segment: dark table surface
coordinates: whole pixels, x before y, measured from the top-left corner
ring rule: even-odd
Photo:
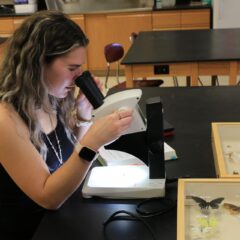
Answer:
[[[175,136],[165,139],[176,151],[179,158],[174,161],[166,161],[166,172],[168,178],[178,177],[209,178],[215,178],[215,173],[211,143],[211,122],[225,122],[239,121],[240,117],[239,102],[240,104],[240,87],[234,87],[224,86],[224,87],[158,88],[147,88],[143,89],[143,95],[140,104],[144,112],[145,100],[154,96],[160,96],[162,100],[164,108],[164,116],[175,128]],[[103,233],[103,222],[114,212],[118,210],[127,210],[135,213],[136,205],[142,200],[111,200],[95,198],[91,199],[83,199],[81,196],[81,188],[79,188],[59,210],[46,213],[33,239],[34,240],[57,240],[66,239],[77,240],[81,239],[92,240],[100,240],[105,239]],[[152,239],[148,231],[139,222],[123,221],[118,221],[108,225],[107,232],[109,239],[132,239],[145,240]],[[176,208],[164,214],[147,220],[159,240],[172,240],[176,239]],[[144,136],[137,134],[130,136],[124,136],[111,146],[117,149],[126,149],[130,152],[143,157],[145,152],[141,151],[141,146]],[[177,183],[171,183],[166,186],[167,197],[174,199],[177,197]]]
[[[240,60],[240,29],[207,29],[205,30],[159,31],[140,32],[138,36],[132,45],[122,61],[122,64],[142,64],[184,62],[214,61],[221,61]]]

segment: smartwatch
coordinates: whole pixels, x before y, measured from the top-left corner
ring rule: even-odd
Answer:
[[[81,146],[80,144],[77,144],[76,149],[78,153],[79,157],[89,162],[93,161],[97,159],[99,155],[99,153],[85,146]]]

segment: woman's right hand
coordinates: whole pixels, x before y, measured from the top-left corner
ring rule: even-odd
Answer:
[[[124,131],[129,128],[132,121],[133,115],[132,117],[133,111],[133,110],[129,108],[130,109],[119,110],[111,114],[97,120],[92,125],[84,136],[80,141],[81,145],[86,146],[96,151],[102,146],[112,141],[121,136]]]

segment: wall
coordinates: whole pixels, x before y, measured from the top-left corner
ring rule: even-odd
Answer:
[[[240,12],[239,14],[240,6],[240,1],[238,0],[213,0],[213,28],[217,29],[222,28],[240,28]]]

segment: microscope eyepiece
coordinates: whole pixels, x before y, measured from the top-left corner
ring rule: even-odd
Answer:
[[[101,106],[104,102],[104,96],[96,84],[89,71],[84,71],[81,76],[78,77],[75,81],[75,83],[81,90],[85,95],[89,101],[92,105],[94,109],[95,109]]]

